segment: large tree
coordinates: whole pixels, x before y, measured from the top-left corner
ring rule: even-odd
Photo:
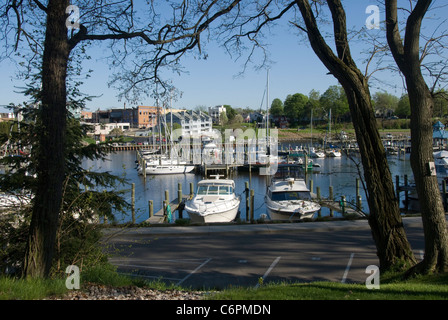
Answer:
[[[48,276],[52,265],[59,214],[62,202],[62,190],[65,173],[64,158],[67,113],[66,108],[66,82],[68,62],[71,48],[67,40],[67,28],[65,24],[67,17],[63,14],[70,3],[66,1],[50,1],[45,9],[47,16],[44,52],[42,60],[42,84],[40,114],[39,122],[41,129],[39,148],[34,150],[38,162],[36,170],[37,178],[37,186],[33,201],[34,205],[29,235],[25,263],[25,272],[28,276],[39,277]]]
[[[411,111],[411,164],[414,175],[420,205],[425,237],[425,253],[423,261],[416,266],[414,271],[424,273],[435,271],[448,272],[448,235],[445,214],[436,175],[430,170],[429,165],[434,163],[432,143],[432,121],[434,106],[434,94],[428,86],[422,73],[422,63],[423,57],[420,46],[421,28],[424,17],[431,5],[432,0],[419,0],[407,18],[404,41],[402,40],[399,27],[397,0],[386,0],[386,17],[387,39],[394,58],[401,72],[405,78]],[[432,41],[436,38],[433,34]]]
[[[295,94],[287,96],[284,102],[284,114],[290,118],[290,121],[294,122],[299,121],[303,116],[304,111],[305,109],[305,105],[306,105],[308,101],[308,97],[301,93],[295,93]]]
[[[276,98],[272,101],[272,103],[270,109],[270,114],[272,114],[274,116],[282,116],[284,113],[284,108],[283,103],[280,99]]]
[[[158,24],[159,15],[152,11],[156,6],[147,2],[145,9],[148,18],[141,27],[135,25],[137,21],[132,0],[109,1],[81,1],[77,7],[72,7],[69,0],[49,0],[46,5],[38,0],[28,2],[9,0],[0,7],[1,12],[0,17],[5,24],[4,39],[8,39],[12,29],[15,34],[14,49],[18,53],[24,37],[34,54],[32,59],[41,59],[40,76],[41,82],[38,125],[40,134],[40,142],[37,148],[32,148],[36,161],[37,187],[34,195],[32,217],[25,260],[25,275],[32,277],[48,277],[52,265],[57,228],[62,201],[63,184],[65,173],[65,159],[67,104],[67,72],[72,52],[82,42],[93,40],[108,40],[139,39],[137,46],[147,45],[147,56],[138,69],[145,70],[146,79],[130,79],[134,81],[145,81],[159,82],[157,69],[175,62],[186,52],[199,46],[201,33],[208,28],[211,23],[234,8],[240,0],[217,4],[217,1],[197,1],[193,3],[185,2],[172,6],[171,23]],[[26,29],[29,14],[33,16],[29,21],[36,21],[31,31]],[[127,53],[129,42],[118,53]],[[43,29],[45,36],[43,40],[33,34],[41,34]],[[41,23],[40,19],[34,20],[36,16],[43,17],[45,22]],[[44,53],[40,57],[41,47]],[[167,61],[170,56],[173,60]]]
[[[334,85],[328,88],[320,97],[320,104],[327,114],[329,113],[330,109],[332,114],[334,118],[339,119],[347,118],[347,114],[349,114],[349,107],[344,89],[340,86]]]
[[[331,49],[321,34],[316,21],[315,15],[308,0],[296,0],[306,27],[296,25],[306,32],[313,50],[332,75],[337,78],[346,93],[360,151],[367,191],[367,198],[370,212],[368,219],[376,246],[381,269],[384,270],[405,264],[414,264],[415,260],[402,223],[397,199],[394,191],[394,187],[385,152],[376,124],[367,78],[361,73],[351,55],[347,31],[345,11],[340,0],[327,0],[327,4],[330,10],[333,24],[336,55]]]

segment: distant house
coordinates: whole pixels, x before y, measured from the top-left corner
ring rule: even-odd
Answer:
[[[226,112],[226,108],[222,105],[221,106],[209,107],[209,115],[211,118],[213,123],[218,124],[220,123],[220,117],[221,113]]]
[[[272,118],[275,126],[280,129],[287,128],[289,127],[289,123],[287,117],[285,116],[273,116]]]
[[[91,121],[93,117],[93,112],[89,111],[81,111],[81,120],[85,122],[91,122]]]
[[[0,122],[7,121],[11,121],[15,120],[15,116],[13,112],[9,112],[11,113],[0,113]]]
[[[439,121],[433,125],[433,146],[434,146],[441,148],[448,145],[447,144],[448,137],[448,133],[445,129],[445,125],[444,125]]]
[[[105,136],[109,135],[112,130],[116,128],[118,128],[122,130],[123,131],[129,130],[130,128],[130,124],[128,123],[105,123],[101,124],[98,124],[94,125],[93,130],[93,135],[95,139],[95,140],[104,141],[105,137]]]
[[[255,122],[259,123],[257,122],[262,122],[264,118],[264,115],[262,113],[258,112],[253,112],[249,114],[249,120],[251,123]]]
[[[137,106],[136,114],[137,122],[137,126],[138,128],[149,127],[153,127],[157,125],[158,113],[159,112],[160,112],[157,107],[153,106]],[[134,113],[135,115],[135,110]]]

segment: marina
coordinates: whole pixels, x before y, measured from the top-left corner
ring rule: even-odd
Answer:
[[[173,222],[178,218],[190,218],[185,210],[181,211],[181,217],[175,205],[185,202],[196,191],[198,183],[204,178],[202,172],[196,172],[177,174],[144,176],[139,174],[136,168],[137,155],[135,150],[124,150],[110,153],[107,161],[84,161],[84,166],[90,170],[107,171],[127,179],[128,184],[116,187],[127,190],[125,198],[130,204],[133,200],[133,214],[116,213],[116,223],[124,223],[133,222],[137,223],[148,222],[152,223]],[[315,214],[324,217],[328,216],[341,217],[345,214],[356,212],[363,214],[368,214],[368,207],[359,172],[363,167],[359,165],[360,159],[355,155],[347,157],[344,153],[339,157],[312,158],[315,166],[307,172],[305,181],[314,198],[321,199],[321,209]],[[269,218],[264,198],[266,194],[266,176],[260,175],[257,170],[250,171],[238,166],[237,170],[232,170],[230,177],[235,183],[235,194],[240,197],[239,214],[236,219],[241,221],[256,220]],[[409,160],[409,154],[401,154],[388,156],[390,169],[393,177],[398,177],[396,181],[406,181],[411,185],[413,176]],[[284,143],[279,146],[279,150],[286,149],[294,150],[301,145],[291,143]],[[168,201],[173,218],[169,221],[162,215],[167,212],[165,205]],[[405,192],[399,192],[400,198],[400,206],[403,207]],[[183,200],[179,202],[179,194]],[[135,185],[132,193],[132,185]]]

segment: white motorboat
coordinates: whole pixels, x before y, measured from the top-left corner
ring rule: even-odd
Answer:
[[[296,174],[286,175],[284,173],[280,173],[280,178],[274,178],[268,187],[265,199],[266,207],[269,215],[272,220],[298,220],[308,218],[312,218],[317,211],[320,210],[321,206],[312,200],[311,192],[307,187],[304,179],[296,178]],[[293,167],[284,167],[289,170]]]
[[[341,157],[342,155],[340,151],[335,149],[331,149],[327,151],[327,156],[330,157]]]
[[[433,153],[434,160],[435,162],[436,170],[441,172],[442,173],[448,173],[448,151],[442,150],[444,151],[438,151]]]
[[[315,158],[324,158],[325,156],[324,152],[318,151],[313,147],[311,148],[310,149],[310,157]]]
[[[234,220],[238,213],[240,202],[240,197],[235,194],[235,184],[233,180],[227,179],[220,179],[218,174],[215,179],[206,179],[199,182],[197,191],[193,198],[189,200],[185,203],[185,209],[189,215],[193,223],[215,223],[230,222]]]

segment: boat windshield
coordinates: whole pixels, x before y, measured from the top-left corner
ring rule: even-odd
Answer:
[[[233,186],[223,185],[217,186],[219,185],[212,185],[208,186],[206,185],[202,185],[204,186],[199,186],[198,189],[197,194],[200,195],[229,195],[233,193]]]
[[[208,186],[199,186],[197,194],[200,195],[206,195],[207,193]]]
[[[305,191],[301,192],[302,191],[289,191],[285,192],[274,192],[271,197],[272,201],[280,201],[299,200],[311,200],[311,196],[309,192]]]

